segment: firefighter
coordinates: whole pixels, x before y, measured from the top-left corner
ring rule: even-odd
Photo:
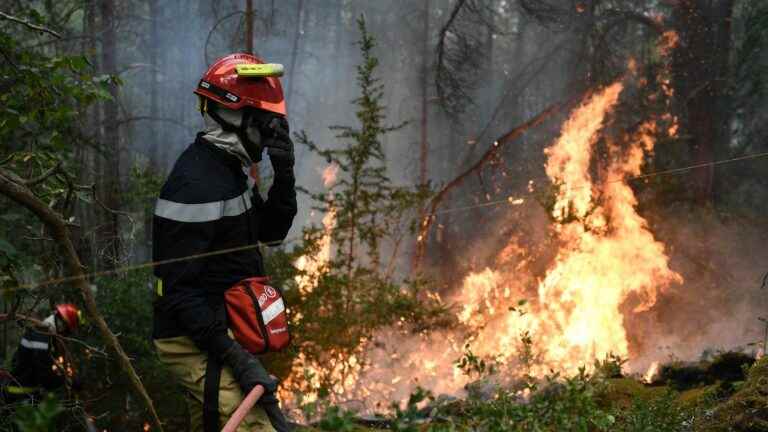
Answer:
[[[290,139],[282,88],[277,76],[279,65],[269,65],[249,54],[231,54],[215,62],[203,76],[196,88],[205,128],[177,160],[162,189],[156,205],[153,224],[153,255],[155,261],[185,259],[159,265],[155,270],[158,281],[155,305],[153,338],[159,357],[185,388],[193,431],[218,431],[242,400],[257,385],[262,385],[266,392],[240,426],[239,431],[281,431],[290,430],[275,395],[277,380],[265,370],[259,359],[244,350],[228,331],[225,307],[224,292],[240,280],[265,274],[264,265],[257,243],[274,244],[285,239],[297,210],[293,144]],[[274,172],[273,183],[264,200],[250,174],[262,158],[265,149]]]
[[[29,327],[22,336],[18,348],[13,357],[11,372],[0,375],[3,382],[2,391],[6,404],[24,400],[39,401],[43,394],[61,388],[69,378],[70,384],[76,381],[64,355],[56,349],[54,342],[54,336],[68,336],[76,331],[81,320],[81,314],[77,307],[71,304],[60,304],[55,307],[54,313],[42,321],[43,326],[39,328]]]

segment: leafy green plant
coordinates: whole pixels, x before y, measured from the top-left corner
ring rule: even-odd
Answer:
[[[427,401],[434,401],[434,398],[430,392],[420,387],[410,395],[404,410],[397,402],[392,405],[394,413],[394,417],[391,424],[390,429],[396,432],[417,432],[419,421],[423,416],[420,412],[419,405]]]
[[[482,378],[496,373],[496,365],[493,360],[479,357],[473,353],[470,347],[470,344],[466,344],[464,348],[464,354],[455,363],[458,368],[461,369],[464,374],[470,377],[474,376],[478,378]]]
[[[350,411],[343,410],[336,406],[330,406],[325,411],[323,416],[320,420],[317,425],[320,430],[338,432],[351,432],[355,430],[356,426],[354,420],[355,413]]]
[[[608,353],[604,360],[596,359],[594,365],[596,373],[604,378],[621,378],[623,375],[623,366],[627,363],[628,359],[623,358],[620,356],[613,353]]]
[[[667,392],[664,396],[647,401],[641,398],[636,399],[628,410],[618,411],[615,415],[619,420],[614,430],[618,432],[676,432],[686,430],[685,428],[689,420],[689,415],[679,405],[675,400],[676,394],[673,392]]]
[[[59,416],[63,413],[64,409],[54,395],[49,393],[38,405],[26,403],[17,407],[13,420],[15,425],[23,432],[54,432],[57,430],[56,421]]]
[[[603,384],[598,378],[590,377],[583,368],[576,376],[564,379],[556,374],[547,377],[542,384],[541,389],[525,400],[518,392],[505,390],[500,391],[496,398],[487,401],[468,400],[461,419],[453,419],[461,424],[453,427],[460,430],[493,431],[611,431],[616,419],[612,414],[601,408],[597,402],[596,395]],[[444,425],[436,425],[433,431],[446,430]]]

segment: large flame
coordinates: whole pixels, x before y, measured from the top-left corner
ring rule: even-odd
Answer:
[[[623,87],[621,83],[615,83],[592,97],[573,113],[564,125],[558,141],[546,150],[547,159],[546,172],[557,188],[555,204],[552,209],[553,229],[561,245],[555,259],[538,286],[536,299],[530,304],[528,313],[521,315],[508,312],[508,308],[517,297],[526,295],[516,278],[520,273],[503,269],[480,272],[466,277],[460,301],[467,302],[459,317],[479,330],[473,343],[474,351],[481,354],[516,353],[521,334],[530,335],[539,357],[536,367],[543,372],[549,369],[572,371],[583,365],[587,366],[612,354],[627,358],[629,350],[622,308],[631,302],[630,314],[645,311],[655,304],[659,291],[673,282],[681,282],[682,278],[669,268],[663,245],[655,240],[645,221],[636,211],[637,201],[633,191],[623,179],[639,174],[645,155],[653,151],[654,123],[645,123],[636,135],[629,138],[630,148],[625,152],[616,144],[609,144],[610,164],[599,172],[605,179],[600,183],[593,181],[590,171],[594,148],[607,115],[616,104]],[[524,250],[517,254],[524,258]],[[470,301],[476,295],[479,301]]]
[[[533,269],[534,258],[518,237],[512,236],[492,267],[469,274],[447,302],[458,305],[456,316],[465,331],[443,331],[430,334],[404,335],[396,326],[380,333],[362,355],[367,361],[342,379],[345,399],[366,400],[368,410],[392,400],[402,400],[418,385],[438,393],[458,393],[471,379],[455,363],[468,347],[474,355],[493,359],[511,377],[527,374],[542,375],[554,370],[570,373],[583,366],[589,368],[612,355],[627,359],[632,353],[625,326],[628,316],[646,312],[656,304],[659,294],[673,284],[682,282],[682,277],[670,268],[664,245],[655,239],[646,221],[637,211],[637,198],[627,179],[640,175],[645,158],[653,154],[658,127],[665,127],[667,135],[674,136],[678,120],[668,115],[645,122],[632,134],[614,139],[603,130],[624,89],[623,81],[618,81],[585,99],[563,125],[558,139],[547,149],[545,171],[554,186],[550,231],[556,242],[557,251],[543,273]],[[661,53],[667,56],[677,42],[676,34],[665,34],[660,46]],[[671,97],[671,87],[662,79],[664,96]],[[524,200],[510,198],[510,204],[519,205]],[[301,364],[307,370],[322,366]],[[602,157],[595,157],[598,142]]]
[[[323,233],[317,245],[317,252],[312,255],[303,255],[298,258],[294,264],[299,273],[295,278],[297,284],[302,295],[305,295],[312,291],[316,285],[323,268],[327,265],[331,257],[331,235],[336,223],[336,210],[331,206],[328,211],[324,216],[322,221],[323,227]],[[323,180],[323,184],[326,189],[331,188],[336,182],[339,169],[338,165],[332,164],[324,169],[321,174]]]

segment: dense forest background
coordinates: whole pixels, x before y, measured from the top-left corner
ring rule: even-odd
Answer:
[[[499,384],[498,372],[525,366],[525,390],[534,394],[544,386],[537,368],[537,334],[513,334],[513,345],[483,343],[483,331],[497,324],[467,322],[457,310],[492,316],[500,310],[518,317],[538,314],[536,301],[557,262],[567,261],[562,227],[581,220],[586,236],[601,229],[589,221],[600,201],[611,202],[612,166],[653,118],[640,171],[620,178],[632,193],[632,205],[663,250],[664,268],[653,270],[653,307],[639,309],[640,294],[630,292],[618,303],[625,343],[619,357],[599,349],[574,357],[596,374],[588,378],[564,367],[565,383],[534,404],[519,404],[520,382],[490,407],[474,401],[463,408],[482,430],[559,430],[692,430],[690,409],[720,413],[712,407],[753,386],[709,389],[701,405],[680,408],[673,396],[624,403],[618,414],[592,399],[603,387],[592,378],[644,372],[655,362],[709,361],[718,350],[736,350],[751,356],[765,351],[767,302],[764,287],[768,219],[768,116],[768,2],[761,0],[234,0],[230,1],[132,0],[0,1],[0,286],[3,292],[0,331],[0,360],[7,367],[22,331],[61,301],[74,301],[85,308],[91,324],[73,339],[64,341],[83,388],[65,390],[43,409],[68,430],[79,430],[89,417],[103,430],[157,429],[152,409],[170,430],[185,430],[183,397],[157,360],[151,344],[151,224],[154,201],[166,173],[203,125],[193,90],[207,66],[226,53],[248,51],[287,68],[283,81],[291,128],[295,135],[299,213],[284,245],[264,249],[272,276],[285,290],[295,318],[293,349],[267,358],[270,369],[284,380],[283,396],[297,419],[316,421],[326,430],[349,430],[353,417],[344,410],[392,413],[394,425],[408,430],[422,418],[416,405],[437,402],[420,388],[452,396],[474,394],[470,384],[487,379]],[[596,196],[590,211],[556,210],[568,179],[551,171],[552,147],[575,110],[619,81],[626,86],[586,160]],[[471,284],[484,269],[502,272],[506,285]],[[431,336],[452,341],[441,358]],[[642,429],[644,414],[670,423]],[[272,172],[262,163],[260,188],[267,190]],[[720,430],[724,414],[696,430]],[[467,293],[490,297],[469,309]],[[514,286],[504,299],[492,297],[501,286]],[[558,417],[540,417],[558,403]],[[609,284],[617,285],[630,273],[619,273]],[[767,426],[764,406],[754,415]],[[765,383],[765,369],[750,374]],[[587,420],[579,426],[568,423],[574,416]],[[11,427],[10,410],[0,426]]]

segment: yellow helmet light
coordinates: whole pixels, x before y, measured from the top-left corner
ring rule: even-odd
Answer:
[[[281,64],[272,63],[260,64],[250,63],[252,64],[239,64],[235,66],[238,76],[245,77],[259,78],[268,77],[281,77],[284,73],[284,66]]]

